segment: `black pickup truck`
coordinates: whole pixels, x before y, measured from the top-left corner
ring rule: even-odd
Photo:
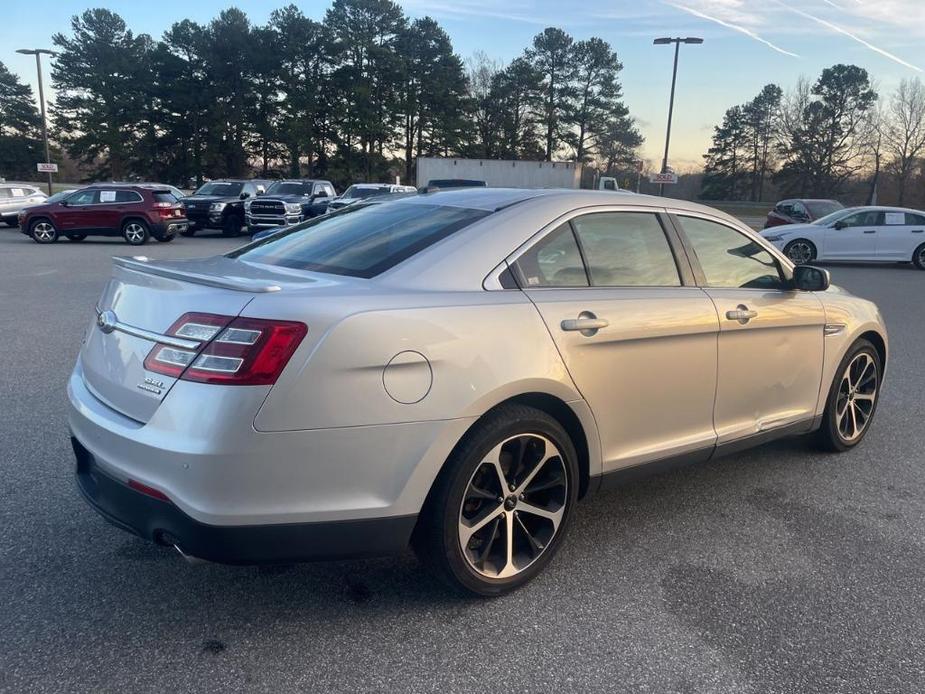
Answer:
[[[259,180],[224,179],[207,182],[189,196],[182,198],[187,217],[191,224],[189,228],[183,235],[192,236],[197,230],[207,228],[221,229],[224,236],[230,237],[237,236],[246,224],[244,205],[248,201],[260,195],[271,185],[269,181]]]
[[[261,197],[245,202],[245,210],[248,232],[252,234],[262,229],[290,225],[325,213],[328,204],[336,195],[334,187],[328,180],[299,179],[297,180],[280,180],[273,183]]]

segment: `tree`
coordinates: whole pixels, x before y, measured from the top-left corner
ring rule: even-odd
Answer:
[[[746,126],[746,133],[749,144],[749,152],[747,156],[747,162],[751,170],[751,199],[756,202],[762,199],[764,186],[770,168],[773,152],[771,147],[776,131],[783,92],[780,87],[774,84],[767,84],[756,97],[743,106],[743,114]]]
[[[865,69],[852,65],[839,64],[826,69],[805,96],[799,112],[788,114],[778,150],[785,161],[775,178],[787,193],[802,196],[833,197],[839,192],[847,181],[863,167],[863,154],[867,145],[865,137],[869,127],[869,115],[877,98]]]
[[[743,106],[733,106],[725,112],[722,124],[714,128],[711,146],[704,157],[706,161],[703,178],[701,196],[706,199],[719,200],[738,200],[747,174],[746,160],[748,149],[747,121]]]
[[[544,97],[541,124],[545,132],[545,159],[550,162],[563,143],[572,110],[574,94],[573,82],[576,70],[573,52],[573,38],[561,29],[550,27],[534,37],[532,47],[526,51],[525,56],[543,76],[543,87]]]
[[[8,70],[4,64],[0,62],[0,162],[3,162],[3,174],[15,179],[30,179],[34,177],[36,162],[41,161],[42,154],[40,136],[41,119],[33,97],[31,87],[20,82],[19,78]]]
[[[514,60],[503,70],[496,73],[493,77],[489,93],[489,99],[496,111],[495,121],[498,128],[498,155],[503,158],[516,159],[535,159],[544,157],[544,150],[537,136],[537,109],[542,105],[542,74],[528,61],[522,57]]]
[[[624,110],[618,78],[622,65],[608,43],[598,38],[592,38],[586,41],[577,42],[572,53],[575,69],[575,103],[572,110],[571,124],[574,129],[565,136],[566,141],[573,147],[576,161],[585,161],[594,148],[595,125],[607,122],[608,116],[613,113]]]
[[[910,80],[904,79],[893,94],[886,109],[883,136],[886,153],[891,158],[890,167],[896,180],[898,204],[904,205],[907,187],[925,147],[925,88],[918,77]]]
[[[57,32],[51,39],[60,52],[51,71],[57,95],[53,110],[53,119],[59,137],[69,154],[91,168],[91,178],[123,178],[128,171],[127,162],[138,135],[138,125],[144,110],[144,91],[148,74],[150,39],[145,35],[133,35],[120,16],[106,9],[92,9],[71,18],[72,37]]]
[[[495,99],[496,95],[494,91],[496,77],[502,70],[501,63],[490,58],[484,52],[478,51],[470,58],[467,64],[470,104],[473,123],[467,155],[476,158],[490,158],[498,155],[499,145],[502,137],[501,130],[502,109]]]

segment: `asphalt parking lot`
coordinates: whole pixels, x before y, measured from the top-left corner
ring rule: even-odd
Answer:
[[[861,447],[843,456],[816,454],[804,441],[792,440],[627,485],[581,504],[566,545],[541,578],[511,596],[489,601],[456,599],[423,573],[414,557],[265,568],[187,565],[179,556],[110,527],[81,501],[72,481],[72,460],[65,419],[65,383],[96,300],[109,274],[109,256],[143,253],[153,258],[209,255],[239,244],[214,235],[133,249],[114,239],[39,246],[12,229],[0,229],[0,304],[4,327],[0,341],[0,462],[0,691],[151,691],[274,692],[295,691],[716,692],[925,692],[925,321],[925,273],[906,267],[831,266],[834,282],[879,303],[890,331],[892,360],[874,427]]]

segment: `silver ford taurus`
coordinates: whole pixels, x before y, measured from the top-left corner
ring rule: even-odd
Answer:
[[[652,464],[697,462],[787,435],[815,433],[819,445],[842,452],[860,443],[873,421],[887,360],[887,335],[876,305],[831,286],[825,270],[792,264],[783,254],[733,218],[703,206],[666,199],[608,192],[471,189],[415,196],[373,206],[352,206],[211,259],[155,262],[118,257],[69,382],[70,420],[80,490],[101,515],[126,530],[201,559],[230,563],[278,562],[388,553],[413,545],[423,560],[457,587],[488,596],[519,586],[540,572],[558,549],[577,501]]]

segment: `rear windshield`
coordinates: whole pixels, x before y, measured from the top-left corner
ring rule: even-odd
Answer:
[[[814,218],[820,218],[838,210],[843,209],[843,205],[837,201],[831,200],[813,200],[804,202],[806,206]]]
[[[440,240],[488,215],[487,211],[445,206],[391,202],[377,205],[358,204],[295,226],[284,232],[272,235],[228,254],[229,258],[239,258],[245,261],[334,274],[370,278],[383,272]]]
[[[164,191],[159,191],[154,193],[155,201],[160,202],[164,202],[172,204],[176,203],[177,199],[173,193]]]
[[[362,188],[355,186],[351,186],[345,192],[342,197],[345,199],[363,199],[380,195],[387,194],[390,190],[387,188]]]
[[[239,195],[243,187],[243,183],[225,182],[209,182],[200,187],[195,193],[195,195],[225,196],[230,197]]]

